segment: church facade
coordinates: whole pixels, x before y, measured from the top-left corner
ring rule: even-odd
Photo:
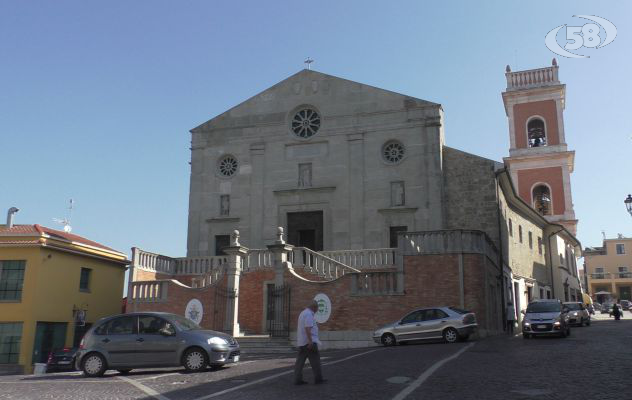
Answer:
[[[440,105],[309,70],[304,70],[192,130],[192,145],[188,250],[188,256],[217,255],[235,228],[252,247],[260,248],[273,241],[279,225],[287,228],[288,242],[316,250],[355,249],[389,247],[395,243],[397,231],[443,229],[442,186],[443,112]]]

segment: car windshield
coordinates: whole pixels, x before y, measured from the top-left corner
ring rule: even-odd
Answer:
[[[572,311],[576,311],[581,309],[580,304],[576,303],[565,303],[564,306],[568,308],[568,309]]]
[[[171,319],[180,330],[185,331],[194,330],[198,330],[202,329],[201,327],[192,321],[188,319],[181,316],[175,315],[171,315]]]
[[[556,302],[536,302],[528,305],[527,313],[536,313],[557,312],[561,312],[561,304]]]

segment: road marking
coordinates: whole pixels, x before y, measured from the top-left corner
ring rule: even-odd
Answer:
[[[146,394],[155,398],[159,400],[171,400],[165,396],[160,394],[153,389],[149,387],[144,385],[141,383],[126,377],[121,376],[117,376],[117,378],[126,382],[134,386],[145,393]]]
[[[263,378],[250,382],[217,392],[194,399],[195,400],[204,400],[216,397],[238,390],[277,378],[286,375],[292,374],[294,373],[293,369],[291,370],[279,373]],[[357,354],[338,360],[321,364],[324,365],[332,365],[358,357],[364,355],[377,351],[378,349],[372,350]]]
[[[437,362],[431,367],[425,371],[414,381],[403,390],[396,395],[392,400],[403,400],[411,393],[415,390],[422,384],[435,372],[442,366],[446,363],[450,361],[459,357],[463,353],[473,346],[476,343],[471,343],[454,354]]]
[[[169,376],[178,375],[182,375],[182,372],[172,372],[174,373],[169,373],[147,377],[142,378],[135,380],[138,381],[153,380]]]

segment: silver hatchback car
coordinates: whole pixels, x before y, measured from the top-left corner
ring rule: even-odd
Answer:
[[[562,305],[568,309],[569,324],[573,324],[581,326],[585,325],[590,326],[591,322],[591,318],[588,310],[583,303],[579,302],[564,302]]]
[[[399,342],[428,339],[442,339],[446,342],[451,343],[461,340],[466,340],[470,335],[476,331],[477,325],[475,314],[467,311],[452,307],[436,307],[415,310],[397,321],[380,328],[374,332],[373,338],[376,343],[380,343],[386,346],[396,345]]]
[[[216,367],[229,363],[239,362],[240,352],[239,345],[231,335],[209,330],[204,330],[193,322],[181,316],[167,313],[147,312],[124,314],[105,318],[97,322],[85,335],[81,341],[76,357],[76,368],[83,371],[86,376],[101,376],[109,369],[114,369],[124,374],[135,368],[146,368],[183,366],[187,371],[194,372],[205,370],[207,366]]]

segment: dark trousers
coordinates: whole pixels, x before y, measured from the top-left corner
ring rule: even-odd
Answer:
[[[322,381],[322,376],[320,356],[317,344],[313,343],[311,350],[306,345],[298,348],[298,353],[297,358],[295,363],[294,374],[294,381],[295,383],[299,382],[303,380],[303,376],[302,372],[306,359],[309,359],[310,365],[312,369],[314,376],[315,382]]]
[[[514,332],[514,325],[515,321],[513,320],[507,320],[507,331],[509,334],[513,334]]]

